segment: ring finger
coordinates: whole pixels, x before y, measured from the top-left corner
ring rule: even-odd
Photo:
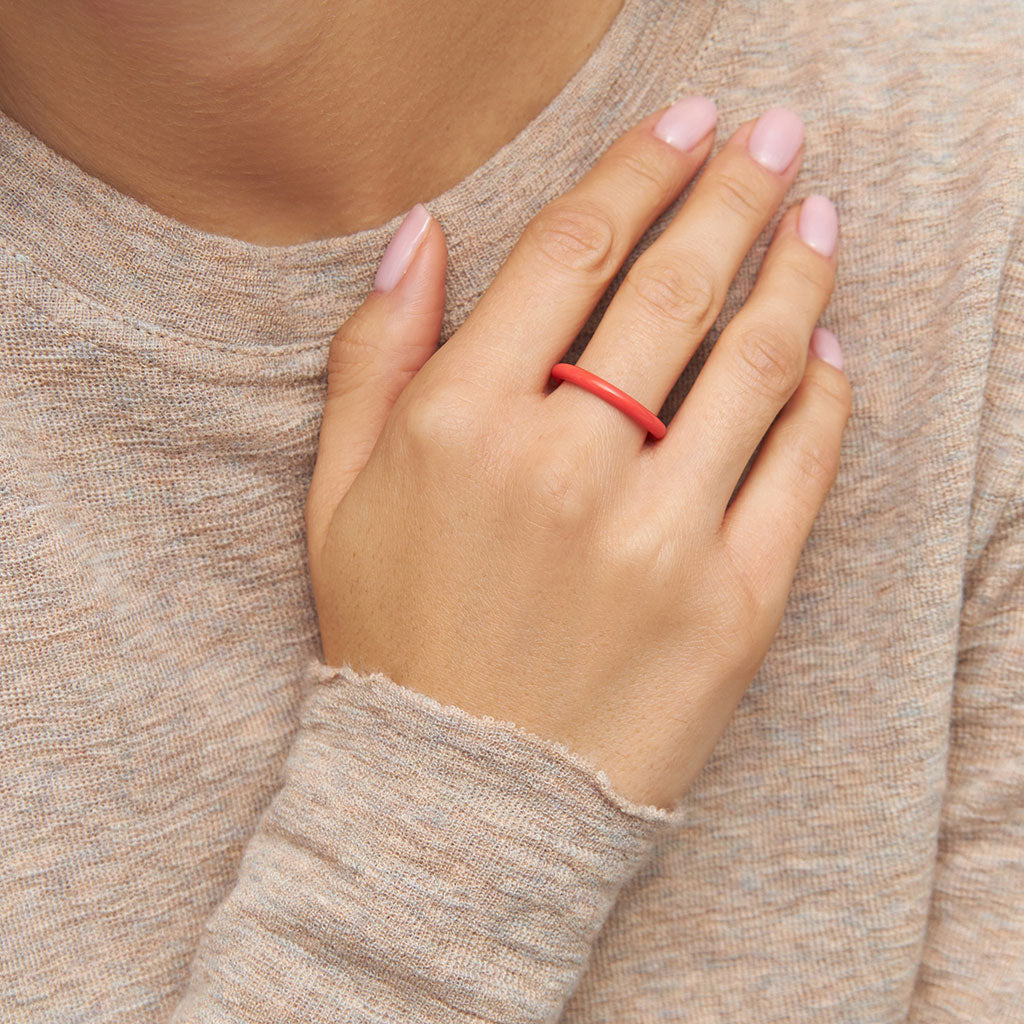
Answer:
[[[636,260],[616,293],[577,365],[607,380],[656,413],[720,312],[729,288],[745,256],[774,213],[800,169],[804,131],[801,119],[787,108],[776,108],[741,126],[714,157],[683,206],[659,238]],[[559,385],[545,401],[568,407],[571,416],[604,417],[603,427],[640,448],[646,437],[644,429],[610,405],[579,387]]]

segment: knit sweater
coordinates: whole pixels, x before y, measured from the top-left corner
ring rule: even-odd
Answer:
[[[307,567],[303,516],[325,393],[328,340],[371,288],[377,262],[401,218],[345,237],[269,248],[199,231],[163,216],[85,173],[4,116],[0,130],[0,1020],[22,1022],[386,1022],[855,1024],[1024,1021],[1024,15],[1016,0],[756,3],[733,0],[627,0],[600,43],[543,111],[466,179],[424,202],[445,229],[450,253],[443,341],[459,326],[541,204],[567,191],[626,127],[683,94],[708,94],[720,108],[716,151],[742,122],[777,104],[793,108],[807,125],[804,162],[785,201],[742,265],[716,323],[659,413],[670,421],[720,333],[747,297],[781,212],[813,191],[835,200],[841,221],[836,289],[821,321],[841,339],[854,398],[837,480],[812,528],[777,637],[692,789],[670,810],[633,804],[579,754],[517,726],[443,705],[389,677],[323,663]],[[565,358],[577,359],[632,260],[628,261]],[[636,256],[662,232],[690,189],[645,234]]]

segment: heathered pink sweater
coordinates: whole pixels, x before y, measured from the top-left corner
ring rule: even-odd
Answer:
[[[328,339],[369,290],[379,257],[400,219],[347,237],[266,249],[175,224],[91,177],[0,117],[0,1020],[22,1022],[449,1022],[921,1024],[1024,1021],[1024,74],[1024,15],[1016,1],[756,4],[732,0],[627,0],[598,48],[539,116],[465,180],[425,203],[447,231],[450,255],[445,339],[466,316],[536,209],[570,187],[612,140],[647,113],[690,91],[713,96],[721,112],[716,148],[744,121],[775,105],[791,106],[807,123],[805,161],[783,208],[816,190],[834,198],[842,221],[837,289],[822,322],[841,338],[855,398],[838,477],[805,548],[782,625],[767,658],[697,783],[670,815],[626,803],[587,762],[516,727],[444,707],[384,676],[365,678],[323,666],[305,558],[302,510],[316,451]],[[671,418],[720,332],[748,295],[777,217],[746,259],[717,324],[660,413]],[[575,361],[604,309],[603,303],[566,358]],[[646,234],[641,250],[662,231],[677,205]]]

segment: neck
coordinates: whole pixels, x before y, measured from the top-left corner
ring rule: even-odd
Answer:
[[[428,200],[464,178],[536,116],[593,51],[621,6],[622,0],[527,0],[511,5],[487,0],[378,2],[374,0],[152,0],[72,0],[66,4],[23,0],[0,7],[0,106],[40,139],[93,175],[167,215],[204,230],[272,246],[355,232],[385,222],[419,201]]]

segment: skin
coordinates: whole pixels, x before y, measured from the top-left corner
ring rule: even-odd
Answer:
[[[799,237],[797,203],[782,216],[749,299],[725,328],[663,439],[651,443],[636,422],[581,388],[550,382],[550,373],[643,232],[695,175],[711,150],[714,131],[686,155],[653,136],[656,113],[620,138],[570,192],[549,203],[529,225],[479,303],[440,350],[436,350],[444,302],[445,240],[439,223],[431,220],[409,267],[393,289],[373,291],[333,339],[329,355],[327,400],[306,514],[312,582],[326,664],[379,672],[442,703],[518,725],[565,745],[605,772],[618,793],[640,804],[671,808],[683,797],[710,756],[766,654],[782,618],[801,551],[837,472],[841,437],[851,408],[851,389],[843,372],[808,353],[808,342],[833,290],[838,253],[825,257]],[[729,283],[799,172],[802,149],[781,174],[760,166],[746,149],[755,122],[747,121],[717,152],[669,226],[632,266],[578,362],[656,411],[719,314]],[[739,477],[762,437],[764,442],[734,499]]]
[[[373,291],[333,338],[328,355],[326,404],[306,507],[309,564],[326,663],[385,673],[400,684],[476,714],[507,720],[568,746],[605,772],[619,793],[639,803],[673,807],[706,763],[778,630],[801,552],[835,475],[852,393],[843,372],[808,354],[808,340],[833,291],[838,255],[816,252],[797,233],[799,203],[781,217],[753,291],[722,334],[663,439],[654,444],[630,418],[578,387],[551,384],[550,374],[645,230],[694,178],[713,148],[714,131],[685,154],[654,135],[659,110],[621,136],[571,191],[540,210],[471,314],[438,352],[445,297],[446,242],[440,224],[430,220],[406,272],[392,288]],[[370,227],[461,179],[524,125],[564,84],[602,35],[619,5],[587,0],[409,5],[284,0],[0,2],[0,99],[8,113],[91,172],[169,214],[197,226],[272,245]],[[755,123],[749,120],[721,147],[666,230],[635,262],[578,362],[656,411],[715,319],[738,268],[797,178],[803,151],[779,174],[756,163],[746,147]],[[740,475],[763,439],[752,469],[737,491]]]
[[[349,233],[376,225],[438,194],[469,174],[537,115],[588,57],[621,7],[621,0],[523,0],[511,5],[482,0],[452,2],[345,0],[0,0],[0,104],[6,113],[89,172],[173,218],[203,229],[263,244],[286,244]]]

